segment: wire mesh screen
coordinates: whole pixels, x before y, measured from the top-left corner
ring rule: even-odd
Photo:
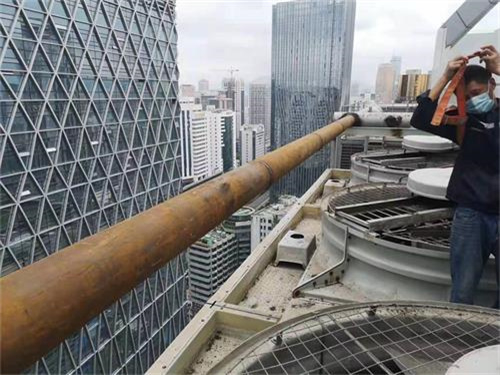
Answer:
[[[365,139],[348,139],[342,141],[341,146],[341,151],[340,168],[345,169],[349,169],[351,166],[351,155],[365,151]]]
[[[450,247],[450,240],[452,219],[444,219],[436,222],[424,223],[408,228],[401,228],[394,230],[385,231],[381,233],[381,238],[409,246],[420,248],[426,248],[443,251],[448,251]]]
[[[413,304],[382,304],[375,306],[356,306],[348,309],[323,312],[280,330],[275,329],[244,352],[238,352],[239,359],[231,363],[232,369],[225,372],[247,374],[296,374],[300,373],[317,374],[445,374],[447,370],[454,362],[467,353],[479,348],[500,343],[500,328],[498,311],[486,309],[457,307],[456,311],[451,305],[429,305]]]

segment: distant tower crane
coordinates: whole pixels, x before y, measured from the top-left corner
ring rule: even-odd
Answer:
[[[232,67],[228,68],[230,69],[214,69],[214,71],[219,71],[230,72],[231,81],[233,78],[233,76],[235,72],[239,72],[239,69],[236,69]]]

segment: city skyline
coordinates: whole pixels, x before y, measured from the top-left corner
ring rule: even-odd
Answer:
[[[209,79],[212,88],[216,88],[227,74],[225,70],[231,67],[240,70],[236,75],[248,82],[271,75],[271,37],[272,5],[284,1],[268,0],[228,0],[224,1],[206,0],[177,0],[179,39],[179,54],[180,82],[197,85],[199,79]],[[351,83],[359,83],[361,90],[374,89],[377,69],[378,65],[387,61],[394,55],[401,56],[403,61],[401,71],[417,68],[427,72],[432,69],[435,39],[438,28],[446,21],[446,16],[456,10],[463,2],[462,0],[420,1],[374,0],[358,0],[355,29],[353,62]],[[491,31],[499,27],[500,7],[496,7],[472,30],[472,32]],[[428,2],[433,5],[431,13],[428,6],[422,5]],[[200,69],[199,61],[203,61],[203,69]]]
[[[498,43],[500,32],[497,16],[495,32],[463,36],[457,45],[448,40],[471,29],[466,21],[483,10],[472,0],[439,31],[438,26],[463,0],[422,1],[370,0],[30,0],[0,1],[0,277],[2,284],[2,373],[83,374],[206,373],[195,366],[211,367],[229,347],[273,324],[277,324],[330,303],[385,300],[390,297],[445,300],[451,282],[439,270],[450,270],[445,258],[453,215],[449,203],[414,197],[405,183],[412,171],[442,161],[448,168],[458,154],[452,144],[443,155],[406,149],[420,125],[418,97],[443,70],[450,58],[480,46]],[[409,255],[418,267],[405,281],[397,261]],[[438,229],[439,239],[422,240],[421,229]],[[500,11],[499,6],[481,23],[484,28]],[[430,269],[440,280],[431,282],[421,267]],[[402,213],[415,213],[419,220],[399,220]],[[290,266],[296,255],[304,269]],[[330,363],[321,349],[319,364]],[[380,220],[378,210],[394,210]],[[485,7],[493,7],[498,1],[482,0]],[[431,208],[438,211],[439,216],[424,215]],[[425,199],[423,211],[412,210]]]

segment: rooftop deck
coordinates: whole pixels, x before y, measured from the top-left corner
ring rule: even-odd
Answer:
[[[407,291],[402,293],[396,284],[407,282],[394,276],[394,285],[381,285],[382,280],[364,280],[383,292],[368,293],[366,288],[358,287],[347,278],[331,282],[332,278],[338,277],[333,272],[344,272],[337,267],[343,259],[331,252],[331,239],[324,240],[322,212],[328,209],[328,200],[323,197],[324,187],[328,180],[350,180],[350,171],[336,169],[325,171],[312,187],[292,207],[288,213],[240,267],[199,312],[189,324],[149,370],[147,374],[172,374],[176,373],[205,374],[227,355],[251,336],[271,326],[318,310],[349,303],[404,299],[410,295],[416,300],[446,300],[449,283],[447,260],[448,253],[436,248],[433,257],[437,257],[436,270],[424,263],[419,271],[418,259],[407,262],[416,262],[414,273],[416,287],[435,289],[438,284],[445,292],[434,295],[426,294],[424,289],[411,294],[412,286],[408,286]],[[278,243],[289,230],[315,235],[317,249],[305,270],[298,266],[285,263],[275,264]],[[494,288],[493,280],[487,280],[485,288]],[[390,264],[392,260],[386,260],[381,257],[381,261]],[[331,270],[329,277],[325,275],[325,270]],[[444,207],[439,214],[446,214]],[[394,268],[402,266],[393,263]]]

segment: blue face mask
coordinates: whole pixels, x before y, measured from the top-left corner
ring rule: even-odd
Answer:
[[[489,96],[488,92],[484,93],[473,97],[467,101],[467,113],[477,114],[489,112],[495,105],[495,101]]]

